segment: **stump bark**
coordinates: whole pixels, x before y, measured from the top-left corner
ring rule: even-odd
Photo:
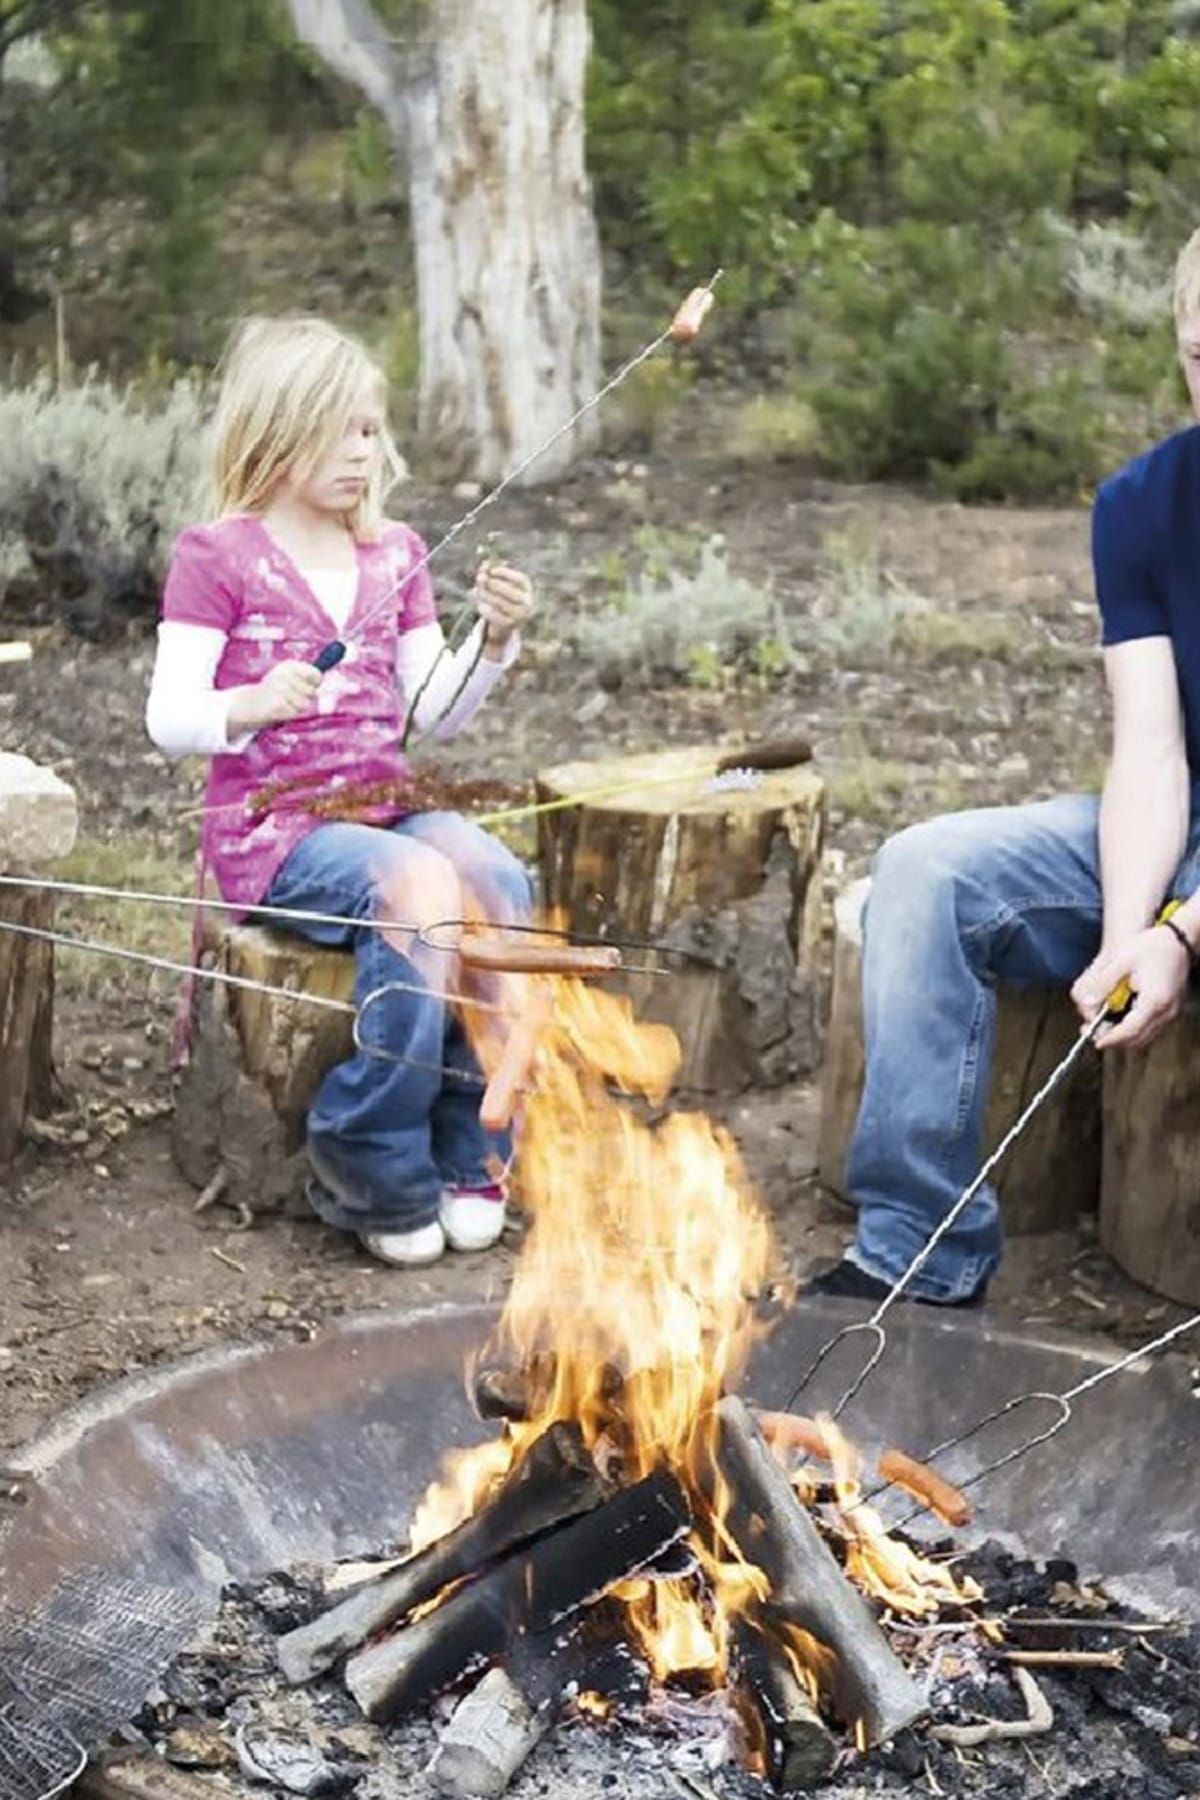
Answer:
[[[20,1148],[26,1117],[48,1109],[53,1099],[52,1024],[54,983],[53,944],[23,934],[20,929],[0,929],[0,1172],[9,1166]],[[31,873],[69,852],[77,834],[77,809],[74,791],[52,773],[22,756],[0,753],[0,872],[15,874]],[[44,931],[54,927],[55,895],[33,889],[0,889],[0,925]]]
[[[185,1178],[203,1190],[220,1181],[222,1200],[254,1212],[269,1210],[300,1196],[306,1171],[303,1147],[305,1114],[325,1072],[352,1052],[351,1015],[288,998],[241,989],[216,980],[197,981],[192,1003],[190,1056],[177,1092],[172,1139],[174,1158]],[[215,931],[202,957],[206,965],[236,976],[348,1003],[353,990],[354,962],[350,953],[320,948],[300,938],[250,925]]]
[[[1182,1305],[1200,1307],[1200,1094],[1196,1072],[1200,1064],[1200,1008],[1194,1001],[1143,1050],[1113,1052],[1103,1058],[1103,1130],[1100,1237],[1104,1249],[1133,1280]]]
[[[1069,1083],[1039,1113],[997,1171],[997,1190],[1007,1229],[1015,1235],[1067,1228],[1098,1205],[1100,1190],[1100,1072],[1093,1057],[1075,1071]],[[831,1013],[822,1076],[818,1172],[823,1184],[845,1197],[845,1159],[857,1117],[863,1082],[863,1030],[861,996],[862,917],[870,882],[854,882],[836,901]],[[980,1158],[998,1143],[1078,1036],[1079,1021],[1066,993],[999,990],[995,1054]]]
[[[539,855],[546,899],[568,927],[581,933],[668,943],[688,956],[661,958],[666,974],[621,977],[639,1015],[671,1026],[680,1038],[684,1058],[679,1080],[685,1088],[736,1091],[750,1085],[776,1085],[814,1068],[817,1060],[816,947],[819,934],[819,882],[816,878],[825,820],[824,785],[809,766],[758,773],[741,786],[714,779],[722,749],[702,747],[551,767],[537,777],[540,800],[585,799],[539,818]],[[648,955],[630,950],[629,961],[646,962]]]

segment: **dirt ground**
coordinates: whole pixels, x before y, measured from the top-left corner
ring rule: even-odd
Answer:
[[[436,762],[459,772],[525,781],[545,762],[786,729],[810,734],[831,795],[830,878],[856,871],[891,828],[946,807],[1027,799],[1098,781],[1106,729],[1087,556],[1087,510],[968,509],[890,490],[832,487],[781,465],[734,467],[695,447],[720,440],[684,419],[675,448],[636,460],[593,459],[553,492],[519,495],[495,510],[508,554],[539,576],[542,617],[521,665],[469,734]],[[365,1308],[504,1295],[517,1242],[482,1257],[451,1257],[427,1271],[390,1271],[311,1218],[273,1217],[242,1234],[218,1208],[196,1217],[193,1193],[172,1168],[168,1140],[171,978],[70,953],[61,957],[55,1043],[63,1096],[0,1198],[0,1450],[13,1448],[70,1401],[119,1375],[227,1339],[310,1335],[336,1315]],[[186,889],[200,782],[198,764],[169,766],[148,744],[140,721],[152,650],[148,637],[101,649],[48,634],[29,668],[0,670],[0,743],[52,765],[78,788],[82,839],[71,872],[99,881]],[[572,609],[589,604],[655,535],[723,533],[735,569],[775,585],[797,654],[790,671],[700,687],[640,675],[606,683],[566,646]],[[996,1315],[1133,1342],[1170,1322],[1177,1311],[1123,1280],[1084,1230],[1014,1242],[990,1303]],[[776,1221],[783,1257],[800,1271],[843,1244],[848,1218],[815,1184],[816,1094],[806,1084],[736,1098],[723,1109]],[[925,604],[890,651],[876,639],[831,653],[824,618],[830,560],[857,543],[865,607],[901,590]],[[108,903],[64,908],[68,928],[174,955],[187,946],[187,919]],[[430,538],[465,508],[463,496],[412,490],[406,514]],[[471,556],[450,554],[441,572],[444,594],[461,585]]]

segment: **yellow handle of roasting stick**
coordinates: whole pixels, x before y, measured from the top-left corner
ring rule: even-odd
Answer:
[[[0,665],[24,663],[29,662],[32,658],[33,651],[32,646],[28,641],[6,641],[0,643]]]
[[[1103,1017],[1108,1023],[1124,1018],[1133,1003],[1134,992],[1127,977],[1123,978],[1107,997]],[[1172,899],[1161,908],[1155,919],[1155,924],[1161,924],[1173,917],[1181,908],[1182,902],[1177,899]]]

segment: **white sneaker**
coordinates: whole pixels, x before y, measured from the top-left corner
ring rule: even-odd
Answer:
[[[497,1184],[476,1188],[448,1186],[443,1188],[440,1210],[441,1225],[451,1247],[457,1251],[470,1252],[488,1249],[499,1241],[505,1226],[505,1197],[503,1189]]]
[[[441,1223],[435,1220],[429,1224],[404,1232],[359,1233],[359,1240],[365,1249],[376,1258],[391,1265],[413,1267],[431,1264],[440,1259],[446,1249],[446,1239]]]

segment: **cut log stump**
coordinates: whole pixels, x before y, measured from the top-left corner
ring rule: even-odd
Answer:
[[[1087,1060],[1036,1117],[997,1171],[997,1189],[1006,1226],[1013,1235],[1069,1228],[1083,1213],[1097,1209],[1100,1191],[1100,1072],[1094,1057]],[[863,1082],[863,1031],[861,997],[862,919],[870,882],[864,879],[849,886],[836,901],[832,1001],[822,1078],[818,1171],[823,1184],[844,1197],[846,1156],[857,1117]],[[1066,993],[1000,989],[993,1071],[982,1145],[984,1155],[998,1143],[1078,1036],[1079,1019]]]
[[[193,998],[191,1052],[177,1092],[172,1141],[176,1165],[193,1185],[249,1212],[268,1211],[301,1196],[306,1172],[303,1144],[305,1114],[326,1071],[352,1053],[352,1015],[284,997],[269,995],[213,980],[197,981]],[[203,955],[204,962],[229,974],[349,1004],[353,991],[354,959],[348,952],[323,949],[300,938],[253,925],[215,930]]]
[[[1182,1305],[1200,1308],[1200,1044],[1200,1007],[1195,1000],[1144,1049],[1114,1052],[1103,1057],[1103,1105],[1100,1237],[1104,1249],[1133,1280]]]
[[[53,1098],[52,1027],[54,980],[53,945],[10,928],[0,931],[0,1158],[0,1171],[11,1164],[20,1146],[26,1118],[48,1108]],[[71,851],[77,831],[77,807],[74,789],[48,770],[19,755],[0,753],[0,873],[32,875]],[[55,895],[33,889],[0,889],[0,924],[33,930],[51,930],[55,914]]]
[[[728,1091],[783,1082],[815,1068],[817,1060],[816,947],[819,934],[819,862],[825,818],[824,785],[809,765],[717,778],[717,766],[729,746],[689,748],[548,768],[537,777],[540,800],[581,800],[539,817],[539,857],[546,901],[568,928],[583,934],[664,942],[690,955],[660,959],[670,977],[633,974],[620,977],[639,1015],[674,1028],[683,1047],[682,1087]],[[629,961],[647,961],[646,954],[630,951]]]

